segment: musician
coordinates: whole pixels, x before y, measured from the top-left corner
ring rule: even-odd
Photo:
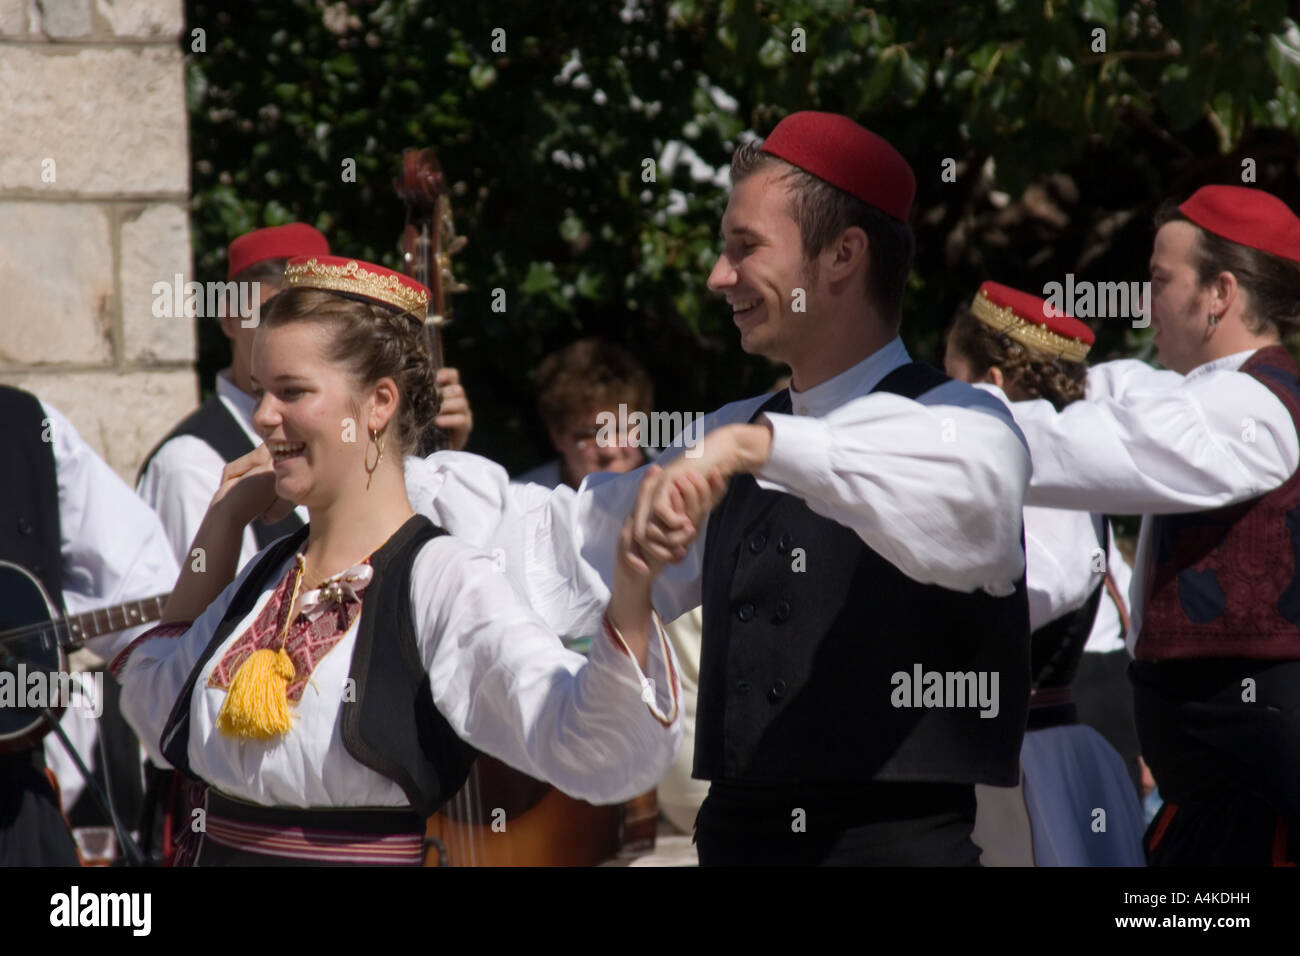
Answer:
[[[86,443],[67,419],[55,409],[27,392],[0,386],[0,421],[7,423],[6,464],[0,473],[0,558],[23,566],[39,579],[58,610],[74,614],[165,593],[172,587],[178,570],[156,516]],[[0,754],[0,865],[79,865],[75,845],[61,812],[40,742],[18,753]],[[87,641],[87,648],[102,657],[111,656],[113,647],[139,633],[139,627]]]
[[[1028,624],[1020,518],[1030,459],[1005,406],[995,398],[912,361],[897,334],[913,242],[907,219],[916,181],[906,162],[890,145],[844,116],[797,112],[783,120],[764,143],[743,144],[732,158],[733,189],[722,224],[725,247],[708,281],[730,304],[744,350],[790,365],[791,388],[734,403],[706,417],[698,457],[670,448],[663,472],[648,477],[592,475],[584,483],[571,516],[585,561],[607,577],[614,558],[608,539],[632,513],[637,543],[649,554],[671,545],[689,524],[669,502],[674,479],[717,470],[731,478],[729,491],[680,565],[667,567],[655,586],[655,607],[666,619],[703,603],[704,628],[694,772],[712,783],[694,828],[701,863],[977,864],[974,784],[1015,785],[1028,696]],[[916,670],[1000,675],[997,708],[934,707],[898,690]],[[553,501],[537,552],[556,538],[563,506]]]
[[[1027,501],[1042,506],[1144,514],[1131,589],[1135,712],[1143,757],[1150,767],[1165,802],[1144,838],[1151,865],[1293,865],[1300,860],[1300,617],[1293,595],[1299,586],[1291,515],[1296,506],[1300,393],[1297,367],[1280,341],[1300,320],[1300,220],[1282,201],[1261,190],[1237,186],[1205,186],[1180,205],[1165,203],[1156,216],[1150,317],[1162,371],[1135,361],[1107,362],[1089,371],[1088,398],[1058,412],[1047,402],[1016,403],[1015,412],[1033,453],[1034,475]]]
[[[1080,511],[1025,507],[1024,517],[1031,644],[1031,692],[1028,728],[1021,751],[1022,780],[1016,789],[977,786],[978,810],[975,839],[982,846],[984,865],[1086,866],[1143,865],[1140,840],[1145,821],[1120,755],[1092,728],[1080,722],[1072,685],[1106,593],[1106,555],[1109,543],[1104,517]],[[1068,315],[1056,315],[1040,297],[993,282],[983,282],[970,307],[960,311],[947,335],[945,369],[953,378],[981,385],[1008,402],[1042,398],[1059,411],[1084,397],[1087,373],[1086,356],[1095,336],[1089,327]],[[1131,695],[1126,682],[1113,689],[1121,698]],[[1105,811],[1104,828],[1098,828],[1097,809]]]
[[[113,663],[123,683],[126,713],[153,754],[210,785],[195,857],[198,864],[302,862],[422,863],[424,820],[458,789],[479,749],[585,800],[616,803],[648,790],[671,761],[679,741],[678,691],[671,651],[652,619],[649,588],[661,562],[641,559],[626,529],[621,535],[605,629],[587,659],[565,650],[486,555],[415,515],[403,475],[403,454],[417,445],[437,410],[435,371],[423,329],[429,290],[410,279],[369,263],[320,256],[289,261],[285,291],[272,302],[256,334],[251,374],[259,395],[254,421],[266,444],[228,466],[195,542],[208,554],[205,574],[186,566],[164,614],[170,625],[148,632]],[[310,525],[276,542],[235,576],[242,527],[261,513],[276,518],[294,504],[309,508]],[[675,483],[675,506],[699,520],[722,491],[721,477]],[[358,441],[348,441],[344,421],[355,422]]]
[[[194,536],[218,486],[222,468],[261,443],[251,418],[255,404],[250,376],[252,344],[258,322],[239,315],[234,294],[225,315],[220,318],[222,331],[231,343],[231,365],[216,374],[216,393],[180,423],[148,454],[138,476],[137,491],[160,516],[178,562],[187,561]],[[283,287],[283,271],[289,257],[330,254],[327,240],[318,230],[301,222],[261,229],[237,237],[228,247],[228,282],[258,284],[259,317]],[[444,406],[437,423],[448,430],[451,448],[464,448],[472,428],[472,414],[456,368],[441,369],[438,380]],[[275,526],[254,522],[245,532],[240,554],[240,566],[274,539],[301,526],[306,519],[306,509],[297,509]]]

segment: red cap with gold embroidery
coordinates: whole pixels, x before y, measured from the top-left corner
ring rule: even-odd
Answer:
[[[1300,262],[1300,220],[1285,202],[1262,190],[1230,185],[1203,186],[1177,208],[1194,223],[1207,231],[1226,239],[1291,261]]]
[[[325,236],[313,227],[303,223],[291,223],[286,225],[261,229],[242,235],[231,242],[228,248],[228,279],[232,279],[238,274],[256,263],[269,259],[288,259],[301,256],[328,256],[330,250]]]
[[[898,151],[882,138],[842,115],[815,111],[801,111],[789,115],[781,121],[763,143],[761,151],[789,162],[898,220],[906,221],[916,190],[915,176],[907,162]]]
[[[1057,357],[1076,362],[1083,361],[1095,339],[1094,333],[1087,325],[1068,315],[1058,312],[1041,297],[992,282],[984,282],[971,304],[971,312],[983,323],[995,331],[1005,334],[1022,344],[1033,347]]]
[[[290,260],[285,269],[286,288],[313,288],[336,292],[352,297],[381,304],[411,314],[422,322],[426,320],[430,295],[428,288],[411,278],[387,268],[347,257],[322,256],[318,257],[301,257]]]

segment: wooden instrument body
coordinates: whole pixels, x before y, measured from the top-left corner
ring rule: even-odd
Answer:
[[[466,790],[428,821],[426,865],[475,866],[587,866],[617,854],[621,810],[619,806],[595,806],[573,798],[552,787],[518,773],[492,758],[482,756],[476,763]],[[522,797],[528,804],[522,807],[488,806],[494,803],[519,803]],[[456,818],[470,808],[469,820]]]
[[[545,783],[529,777],[486,755],[477,759],[465,788],[427,823],[426,866],[592,866],[618,854],[653,849],[659,811],[654,791],[622,804],[597,806],[570,796]]]

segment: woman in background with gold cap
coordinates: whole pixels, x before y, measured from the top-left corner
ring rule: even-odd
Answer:
[[[1101,601],[1110,600],[1104,589],[1108,535],[1103,517],[1085,512],[1025,507],[1024,522],[1031,637],[1031,697],[1028,727],[1021,753],[1022,785],[1013,789],[979,786],[975,841],[982,846],[985,865],[1141,865],[1142,814],[1122,758],[1092,727],[1079,723],[1071,688]],[[1041,298],[987,281],[948,332],[945,367],[952,377],[987,386],[1010,402],[1040,398],[1060,409],[1084,397],[1087,375],[1086,354],[1095,336],[1087,326],[1067,315],[1055,315]]]
[[[478,750],[594,803],[623,801],[650,789],[673,760],[680,738],[675,663],[650,608],[650,585],[660,567],[643,560],[625,531],[604,628],[587,659],[566,650],[522,600],[489,556],[446,534],[412,509],[403,475],[403,456],[436,415],[435,374],[423,333],[428,291],[405,276],[355,260],[324,257],[290,261],[285,291],[275,298],[257,333],[252,369],[259,400],[254,421],[267,444],[228,466],[163,618],[169,623],[141,637],[113,663],[124,686],[124,710],[152,754],[208,784],[203,827],[188,850],[197,864],[312,863],[421,864],[425,820],[460,787]],[[232,581],[244,526],[260,514],[273,520],[294,504],[309,508],[310,525],[270,545]],[[683,514],[701,516],[721,481],[680,483]]]

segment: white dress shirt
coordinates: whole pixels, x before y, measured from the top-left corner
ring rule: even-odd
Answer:
[[[815,512],[855,531],[866,544],[914,580],[968,593],[980,588],[994,595],[1010,595],[1026,564],[1021,539],[1023,491],[1031,470],[1027,449],[1004,403],[964,383],[952,380],[914,400],[883,392],[868,394],[886,374],[911,361],[901,339],[896,339],[861,362],[819,386],[791,394],[793,415],[767,414],[773,430],[770,458],[754,476],[760,488],[795,494]],[[634,504],[643,471],[620,475],[597,473],[586,477],[578,494],[576,525],[585,561],[607,578],[620,526]],[[655,604],[666,621],[702,604],[700,590],[706,524],[682,563],[668,566],[656,581]],[[746,423],[772,395],[763,395],[730,404],[704,418],[704,443],[710,431],[729,423]],[[659,461],[667,464],[684,450],[670,447]],[[817,555],[807,555],[807,571],[815,574]]]
[[[411,507],[451,534],[489,554],[495,570],[504,575],[557,635],[572,637],[597,633],[610,593],[596,572],[579,557],[580,532],[576,528],[576,491],[562,484],[551,490],[540,485],[512,483],[505,469],[489,459],[466,452],[439,451],[424,459],[409,456],[405,461],[405,478]]]
[[[42,403],[46,417],[50,420],[58,485],[63,598],[69,615],[171,592],[180,573],[157,517],[80,436],[71,423],[55,409]],[[135,627],[87,641],[86,648],[107,661],[145,628]]]
[[[412,620],[435,704],[456,733],[482,751],[535,778],[547,781],[567,793],[594,803],[622,802],[651,789],[673,760],[682,735],[680,715],[665,727],[643,699],[642,670],[602,633],[594,634],[589,658],[567,651],[518,595],[490,555],[448,535],[426,542],[416,557],[411,578]],[[214,727],[227,693],[206,683],[230,646],[251,626],[275,587],[272,583],[201,670],[192,699],[189,756],[194,773],[223,792],[258,804],[284,806],[405,806],[410,803],[399,785],[353,759],[342,743],[339,718],[358,622],[319,662],[293,713],[293,725],[286,735],[269,742],[229,738]],[[247,566],[182,636],[144,641],[129,655],[120,675],[124,711],[154,759],[170,710],[251,566]],[[647,676],[653,681],[654,706],[671,715],[675,698],[665,645],[652,635]],[[288,558],[273,578],[277,583],[293,560]]]
[[[162,445],[141,476],[137,489],[140,496],[155,510],[162,522],[172,551],[179,563],[188,560],[190,547],[210,503],[218,489],[226,461],[211,445],[197,436],[183,435],[171,439]],[[245,433],[255,448],[263,443],[252,422],[257,400],[233,384],[226,369],[216,375],[216,392],[224,407]],[[252,526],[244,530],[238,566],[242,568],[259,550]],[[297,513],[305,523],[308,519],[306,509],[299,506]]]
[[[702,609],[696,608],[663,626],[677,664],[681,691],[682,727],[682,742],[673,764],[656,786],[656,795],[660,811],[682,833],[691,833],[697,813],[710,788],[707,781],[692,778],[703,620]],[[553,489],[563,484],[560,472],[560,459],[556,458],[513,479],[513,484],[533,484]]]
[[[1024,511],[1026,550],[1026,572],[1031,632],[1083,606],[1105,578],[1105,559],[1093,515],[1088,512],[1026,507]]]
[[[1021,541],[1023,490],[1030,472],[1029,455],[1005,404],[961,382],[949,382],[914,401],[886,393],[867,394],[887,373],[911,360],[897,338],[858,365],[815,388],[792,393],[793,415],[774,415],[771,458],[755,477],[761,487],[794,493],[817,512],[855,530],[863,540],[915,580],[969,592],[981,587],[993,594],[1009,594],[1026,566]],[[443,451],[423,459],[407,458],[405,472],[411,505],[436,524],[486,550],[552,630],[560,634],[592,633],[609,595],[618,533],[636,498],[645,471],[589,474],[579,489],[512,483],[500,465],[468,453]],[[682,563],[666,567],[655,583],[655,607],[666,621],[701,605],[700,582],[705,528]],[[705,417],[702,434],[728,423],[746,423],[771,394],[730,404]],[[669,447],[658,463],[669,464],[684,449]],[[815,574],[816,555],[808,555],[808,570]]]
[[[41,407],[50,427],[57,480],[62,586],[65,609],[71,615],[169,593],[174,588],[179,571],[156,515],[93,450],[61,412],[42,402]],[[85,782],[54,733],[43,738],[46,760],[60,782],[65,809],[74,804]],[[92,767],[97,725],[90,709],[69,707],[60,721],[83,759]],[[107,660],[150,625],[142,625],[90,640],[86,646],[95,656]]]
[[[1105,565],[1095,517],[1087,512],[1027,506],[1023,510],[1026,562],[1026,574],[1031,632],[1081,607],[1104,580]],[[973,386],[994,396],[1010,409],[1013,405],[1001,388],[994,384],[981,382]]]
[[[1089,510],[1112,514],[1143,514],[1130,593],[1132,628],[1127,643],[1131,652],[1140,631],[1151,547],[1151,515],[1210,510],[1258,497],[1282,485],[1300,465],[1300,443],[1291,416],[1279,399],[1254,377],[1238,371],[1254,351],[1241,352],[1202,365],[1185,376],[1131,360],[1104,363],[1089,370],[1086,401],[1075,402],[1059,413],[1045,400],[1014,403],[1013,410],[1028,442],[1035,466],[1026,499],[1031,505]]]
[[[914,401],[886,393],[867,394],[887,373],[911,360],[899,338],[858,364],[816,388],[791,393],[794,415],[770,415],[773,437],[770,459],[755,477],[761,487],[794,493],[817,512],[855,530],[864,541],[915,580],[969,592],[981,587],[993,594],[1009,594],[1026,566],[1021,541],[1023,490],[1030,472],[1029,455],[1005,404],[961,382],[949,382]],[[493,553],[499,565],[553,631],[562,634],[591,633],[608,599],[618,533],[635,500],[644,472],[589,474],[579,490],[510,483],[504,469],[488,460],[461,452],[438,452],[425,459],[407,459],[406,476],[411,505],[443,528]],[[667,566],[655,582],[655,606],[664,620],[673,620],[701,604],[700,583],[705,532],[703,528],[682,564]],[[726,424],[747,422],[772,395],[762,395],[726,406],[705,417],[702,434]],[[658,460],[666,465],[684,450],[671,446]],[[815,573],[816,555],[809,555],[808,570]]]

